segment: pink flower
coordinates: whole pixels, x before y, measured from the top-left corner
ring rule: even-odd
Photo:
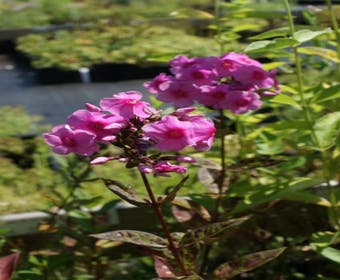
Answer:
[[[52,131],[43,135],[45,141],[48,145],[52,147],[52,148],[55,153],[64,155],[73,152],[80,155],[88,156],[98,151],[99,149],[98,145],[95,142],[96,135],[90,132],[81,130],[72,130],[68,127],[64,125],[60,125],[53,128]]]
[[[154,93],[155,94],[161,91],[166,89],[168,87],[168,83],[172,80],[172,76],[167,76],[166,74],[162,73],[157,76],[151,81],[148,81],[144,83],[144,87],[147,88],[150,93]]]
[[[148,102],[141,101],[142,95],[140,92],[134,91],[129,91],[127,92],[123,92],[116,94],[111,98],[105,98],[100,101],[100,105],[103,111],[107,111],[114,115],[118,115],[123,117],[129,119],[133,118],[137,116],[141,119],[145,119],[149,117],[156,110],[152,108]]]
[[[198,102],[204,105],[213,107],[215,109],[226,109],[227,105],[225,104],[228,102],[227,97],[228,94],[231,90],[229,85],[223,84],[219,84],[221,85],[213,86],[202,86],[200,95],[198,97]]]
[[[184,107],[192,105],[194,103],[195,97],[199,92],[199,89],[192,84],[185,81],[172,81],[167,84],[168,86],[159,92],[156,99],[166,102],[172,103],[174,106],[179,107]]]
[[[178,120],[175,116],[167,115],[160,120],[154,123],[144,125],[142,128],[145,133],[145,136],[156,142],[156,147],[161,151],[178,151],[183,149],[187,146],[190,146],[194,144],[193,137],[194,136],[191,123],[186,121],[182,121]]]
[[[225,54],[220,57],[222,60],[226,59],[237,62],[239,64],[247,65],[251,65],[262,68],[262,64],[256,60],[250,58],[245,54],[241,54],[233,52],[228,52],[230,53]]]
[[[153,169],[153,168],[145,164],[142,164],[142,163],[138,165],[138,168],[140,172],[147,174],[152,173]]]
[[[187,168],[183,166],[177,165],[173,165],[171,164],[167,161],[159,161],[161,162],[157,162],[153,167],[153,168],[156,172],[157,173],[165,173],[172,172],[181,173],[185,173],[187,170]]]
[[[226,109],[230,109],[233,113],[238,114],[242,114],[247,112],[250,110],[255,110],[261,107],[262,103],[259,95],[253,92],[247,91],[233,91],[228,94],[226,100]]]
[[[193,139],[194,143],[193,147],[199,151],[205,151],[210,149],[213,142],[214,137],[216,129],[213,122],[202,115],[198,114],[189,115],[188,113],[192,112],[195,108],[189,107],[187,108],[182,108],[177,110],[172,114],[177,116],[179,120],[183,121],[187,121],[191,123],[194,135],[192,139]]]
[[[177,55],[179,56],[175,56],[170,62],[170,70],[172,74],[176,75],[176,74],[181,72],[182,70],[187,68],[195,64],[196,60],[196,58],[188,58],[187,56],[183,55]]]
[[[109,161],[116,159],[115,157],[98,157],[90,161],[90,165],[96,165],[103,164]]]
[[[110,142],[115,140],[115,136],[119,131],[120,129],[124,127],[124,118],[120,117],[121,116],[106,115],[100,112],[90,112],[86,110],[78,110],[68,117],[68,123],[71,128],[75,130],[79,129],[88,131],[96,135],[96,140],[105,142],[110,140]]]

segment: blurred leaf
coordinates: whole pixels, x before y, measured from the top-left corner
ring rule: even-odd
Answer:
[[[339,136],[340,120],[340,112],[334,112],[326,115],[316,120],[314,127],[315,134],[318,141],[318,146],[322,149],[326,149],[334,145],[336,141],[336,140]]]
[[[191,230],[188,230],[186,234],[184,236],[180,243],[180,246],[186,246],[199,242],[208,243],[214,241],[214,240],[217,236],[230,230],[233,230],[240,225],[249,219],[249,217],[241,217],[243,218],[232,219],[228,221],[215,223],[211,224]]]
[[[125,201],[129,202],[131,204],[136,206],[140,206],[147,205],[147,202],[138,196],[134,188],[128,185],[129,186],[127,186],[120,182],[119,181],[104,179],[104,182],[107,187],[114,193],[118,196]]]
[[[289,47],[297,46],[299,42],[297,40],[289,38],[277,38],[279,39],[269,40],[257,41],[252,43],[248,45],[244,51],[247,52],[261,52],[273,50],[286,48]]]
[[[338,85],[331,86],[325,89],[320,90],[313,98],[313,101],[317,103],[321,103],[327,101],[335,99],[340,98],[340,84],[336,84]]]
[[[287,27],[282,27],[280,28],[272,29],[268,31],[261,33],[255,36],[250,37],[249,39],[253,40],[257,40],[270,39],[274,37],[284,37],[288,35],[289,33],[289,28]]]
[[[13,273],[17,265],[19,258],[20,253],[14,253],[1,258],[0,259],[0,279],[3,280],[10,280]]]
[[[237,172],[241,172],[245,170],[254,169],[262,167],[266,167],[275,165],[283,162],[284,161],[278,159],[274,159],[268,156],[258,156],[260,157],[248,158],[239,160],[238,162],[229,166],[228,167],[228,171]]]
[[[205,167],[203,167],[199,169],[198,174],[198,178],[201,183],[210,191],[213,193],[219,193],[218,186],[216,183],[217,179],[219,176],[221,172],[218,170],[213,169],[209,169]]]
[[[274,98],[270,99],[271,102],[282,104],[294,106],[295,107],[301,109],[301,107],[296,100],[292,98],[293,97],[281,93],[281,94],[276,95]]]
[[[137,245],[144,246],[156,249],[160,249],[165,248],[169,245],[168,244],[166,240],[156,235],[149,233],[140,231],[128,230],[116,230],[118,231],[114,231],[90,235],[93,237],[100,239],[110,240],[113,241],[131,243]]]
[[[282,248],[275,249],[258,252],[246,255],[223,264],[216,268],[213,273],[213,280],[226,280],[245,272],[250,271],[265,264],[266,263],[278,257],[286,248],[282,246]]]
[[[326,28],[326,29],[318,31],[314,31],[305,29],[306,30],[301,30],[294,32],[294,39],[301,43],[309,41],[321,35],[325,34],[332,33],[332,29],[330,28]]]
[[[175,217],[179,222],[183,223],[193,220],[196,214],[200,219],[201,219],[205,221],[210,221],[211,220],[211,216],[209,212],[205,207],[198,203],[192,200],[188,199],[183,199],[177,198],[171,203],[173,204],[172,211]]]
[[[193,164],[194,165],[204,167],[211,169],[220,170],[221,168],[219,164],[214,161],[204,158],[196,157],[194,158],[195,162],[191,164]]]
[[[329,49],[318,47],[309,46],[307,47],[301,47],[299,48],[299,52],[304,54],[311,55],[316,55],[331,61],[336,63],[340,63],[340,61],[337,55],[336,51]]]

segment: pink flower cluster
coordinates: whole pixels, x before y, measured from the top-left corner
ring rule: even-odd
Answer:
[[[179,151],[189,146],[199,151],[207,150],[211,147],[215,132],[215,128],[212,121],[199,114],[190,114],[195,108],[184,108],[167,115],[163,116],[146,102],[141,101],[142,94],[135,91],[117,93],[109,98],[105,98],[100,101],[100,107],[90,104],[86,104],[86,109],[76,111],[69,116],[66,124],[56,126],[49,132],[44,134],[45,142],[50,145],[55,153],[64,155],[72,152],[84,156],[90,156],[100,150],[100,143],[110,143],[122,149],[122,154],[117,156],[100,156],[92,160],[91,164],[101,164],[116,159],[127,164],[127,167],[138,167],[141,172],[161,175],[169,172],[186,173],[186,167],[172,164],[168,160],[178,162],[192,162],[191,158],[183,156],[168,157],[156,156],[151,157],[147,155],[148,148],[155,147],[162,152],[171,151]]]
[[[265,71],[260,62],[249,58],[248,55],[231,52],[218,57],[199,57],[189,58],[183,55],[177,56],[170,61],[170,71],[172,75],[160,74],[151,81],[145,83],[144,86],[148,89],[150,93],[157,94],[157,99],[161,101],[170,103],[179,108],[190,106],[197,102],[202,105],[218,110],[223,109],[227,109],[236,114],[242,114],[248,111],[257,109],[262,105],[261,96],[272,96],[279,93],[278,84],[275,71]]]

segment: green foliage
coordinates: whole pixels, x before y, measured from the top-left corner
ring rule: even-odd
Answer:
[[[217,46],[215,41],[188,34],[181,30],[172,28],[151,26],[142,26],[137,28],[132,26],[114,27],[99,27],[91,30],[75,31],[59,31],[52,35],[28,35],[18,39],[18,49],[33,59],[32,63],[34,67],[40,68],[53,67],[76,70],[82,67],[90,67],[95,64],[106,63],[122,63],[142,65],[159,64],[179,53],[183,53],[192,56],[200,56],[211,55],[217,51]],[[181,44],[178,44],[178,38],[181,38]]]

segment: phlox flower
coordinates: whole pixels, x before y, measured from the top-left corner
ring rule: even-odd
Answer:
[[[158,93],[157,99],[162,101],[171,103],[177,107],[183,107],[190,106],[194,103],[194,99],[197,94],[199,93],[199,89],[192,84],[193,83],[188,83],[185,81],[170,81],[167,85],[167,87],[165,87],[161,90]]]
[[[99,149],[98,145],[95,142],[96,135],[90,132],[82,130],[74,130],[70,129],[67,125],[59,125],[52,128],[51,132],[43,134],[43,138],[48,145],[52,147],[53,151],[58,154],[64,155],[72,152],[79,155],[88,156],[98,151]]]
[[[159,161],[161,162],[157,162],[153,167],[154,171],[156,172],[156,174],[160,175],[163,173],[175,172],[178,173],[185,173],[187,170],[187,168],[183,166],[179,165],[175,165],[171,164],[167,161]]]
[[[105,142],[109,141],[110,142],[115,140],[115,134],[118,133],[121,128],[124,127],[124,118],[120,116],[109,115],[99,112],[90,112],[86,110],[78,110],[68,117],[68,125],[73,129],[79,129],[88,131],[96,135],[96,140]]]
[[[168,86],[169,82],[172,80],[172,76],[169,76],[164,73],[160,73],[159,75],[155,77],[152,81],[148,81],[144,83],[144,87],[147,88],[150,93],[154,93],[155,94],[159,92],[160,91],[165,90]]]
[[[146,137],[150,138],[152,140],[156,143],[156,148],[162,151],[178,151],[183,149],[187,146],[190,146],[194,144],[193,138],[194,136],[191,123],[186,121],[180,121],[176,116],[166,115],[159,121],[152,123],[144,125],[142,128]]]
[[[145,119],[149,117],[149,116],[156,111],[151,107],[149,103],[140,100],[143,98],[141,93],[137,91],[130,91],[126,92],[122,92],[114,95],[110,98],[102,98],[100,102],[100,106],[104,112],[105,111],[109,112],[114,115],[118,115],[123,117],[129,119],[133,118],[137,116],[141,119]]]
[[[233,91],[227,94],[226,103],[226,109],[228,109],[234,113],[235,114],[242,114],[247,112],[250,110],[255,110],[261,107],[262,103],[262,102],[259,95],[254,92],[246,91]]]

